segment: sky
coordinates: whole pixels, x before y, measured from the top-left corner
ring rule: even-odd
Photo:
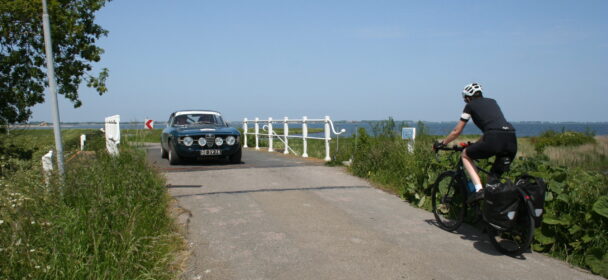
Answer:
[[[110,33],[97,42],[105,51],[100,62],[95,64],[93,72],[105,67],[109,69],[108,92],[101,96],[83,84],[79,91],[84,105],[75,110],[65,98],[60,97],[61,122],[102,121],[107,116],[120,114],[122,121],[142,121],[147,118],[165,122],[171,112],[184,109],[209,109],[221,111],[226,120],[238,121],[244,118],[321,118],[327,115],[334,120],[382,120],[390,116],[397,120],[458,121],[464,105],[460,91],[470,82],[481,82],[485,96],[496,99],[508,121],[608,121],[608,1],[356,1],[330,1],[242,0],[220,1],[196,0],[165,1],[155,0],[114,0],[98,12],[96,21]],[[51,121],[51,104],[47,102],[34,107],[32,121]]]

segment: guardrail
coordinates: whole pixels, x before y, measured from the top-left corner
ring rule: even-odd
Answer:
[[[345,132],[345,129],[341,129],[340,132],[336,132],[334,125],[329,116],[327,116],[323,119],[309,119],[305,116],[301,119],[289,119],[285,116],[283,120],[274,120],[270,117],[266,120],[260,120],[257,116],[252,122],[246,118],[245,117],[243,122],[244,148],[248,148],[247,141],[248,135],[254,135],[255,139],[255,149],[259,151],[259,136],[268,137],[268,152],[274,152],[273,143],[273,139],[275,137],[284,143],[285,147],[283,154],[288,154],[290,149],[295,154],[296,154],[289,146],[289,138],[301,138],[303,141],[303,152],[301,156],[305,158],[308,157],[307,148],[307,139],[318,140],[325,140],[325,161],[330,161],[330,147],[329,142],[331,139],[331,133],[337,136]],[[324,137],[318,137],[308,136],[308,123],[324,123]],[[289,135],[289,123],[301,123],[302,135]],[[282,137],[273,131],[273,123],[283,123],[283,133]],[[254,133],[249,133],[249,121],[254,123]],[[265,124],[262,128],[268,132],[264,133],[260,133],[260,123]]]

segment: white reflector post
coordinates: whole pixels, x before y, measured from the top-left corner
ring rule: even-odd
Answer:
[[[48,185],[49,184],[50,176],[53,170],[53,162],[52,164],[53,156],[53,152],[51,149],[48,153],[43,156],[42,157],[42,165],[44,177],[46,185]]]
[[[120,143],[120,129],[119,125],[120,121],[120,115],[116,115],[105,118],[105,130],[106,146],[109,154],[115,156],[119,154],[118,146]]]
[[[86,135],[84,134],[83,133],[80,137],[80,147],[81,145],[80,149],[81,151],[85,149],[84,148],[86,140]]]

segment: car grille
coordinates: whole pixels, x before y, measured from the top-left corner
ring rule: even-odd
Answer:
[[[211,147],[214,145],[215,141],[215,136],[213,135],[207,134],[209,135],[205,135],[205,140],[207,141],[206,146],[210,148]]]

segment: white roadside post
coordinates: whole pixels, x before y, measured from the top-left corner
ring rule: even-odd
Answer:
[[[83,133],[80,137],[80,149],[81,151],[85,149],[84,148],[86,140],[86,135],[84,134]]]
[[[105,129],[106,147],[110,155],[114,156],[118,156],[119,154],[118,144],[120,144],[120,129],[119,125],[120,121],[120,115],[116,115],[105,118]]]
[[[50,181],[50,176],[53,170],[53,162],[52,164],[53,158],[53,152],[51,149],[48,153],[43,156],[42,157],[42,165],[44,176],[45,183],[48,187],[48,185]]]
[[[287,154],[289,153],[288,148],[289,150],[288,141],[288,127],[289,129],[288,122],[288,117],[284,117],[283,127],[284,133],[283,132],[284,138],[284,145],[285,145],[283,154]]]
[[[247,118],[244,118],[243,124],[243,128],[244,134],[243,132],[244,140],[244,148],[248,148],[247,143],[248,126],[248,122]]]
[[[255,150],[259,150],[259,118],[257,117],[256,116],[254,124],[255,142]]]
[[[326,155],[324,159],[325,161],[329,161],[331,160],[330,155],[330,148],[329,143],[331,139],[330,136],[330,127],[329,120],[330,120],[329,116],[325,116],[324,124],[325,138],[325,153]]]
[[[307,140],[308,134],[307,121],[307,117],[305,116],[303,116],[302,123],[302,129],[303,147],[303,152],[302,157],[306,158],[308,157],[307,148]]]
[[[272,152],[274,151],[273,146],[273,134],[272,119],[270,116],[268,119],[268,137],[269,145],[268,152]]]

